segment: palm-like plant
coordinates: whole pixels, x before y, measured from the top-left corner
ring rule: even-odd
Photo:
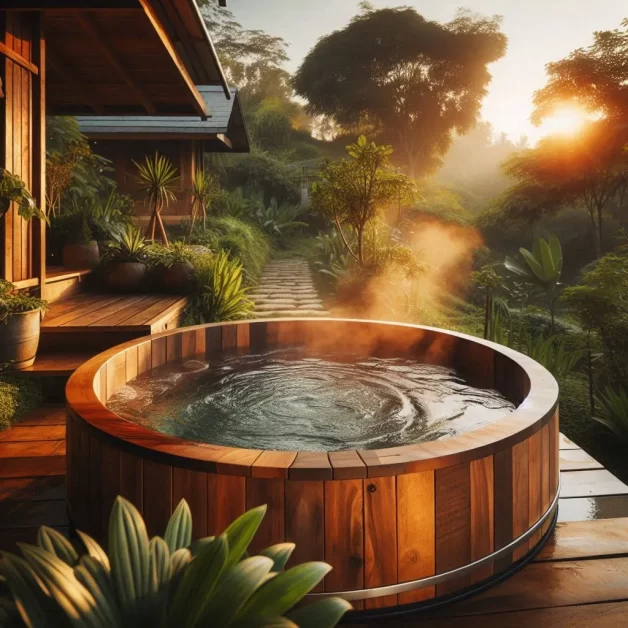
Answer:
[[[565,346],[565,341],[560,341],[554,336],[544,339],[542,335],[534,337],[528,336],[525,347],[527,355],[541,364],[548,370],[558,379],[562,379],[571,373],[578,364],[584,355],[582,351],[570,350]]]
[[[183,499],[168,523],[164,537],[149,538],[141,515],[131,503],[118,496],[111,511],[108,534],[108,555],[94,539],[79,531],[80,543],[74,545],[53,529],[41,527],[36,545],[19,544],[22,557],[6,553],[1,556],[0,571],[11,594],[11,598],[0,598],[0,625],[7,626],[97,628],[121,628],[127,626],[154,626],[158,628],[208,626],[279,626],[289,628],[332,628],[351,606],[339,598],[326,599],[308,606],[292,609],[332,568],[325,563],[306,563],[283,571],[295,545],[284,543],[270,547],[257,556],[247,557],[246,551],[265,515],[266,505],[252,509],[233,522],[220,536],[201,539],[191,544],[192,519],[187,503]]]
[[[194,261],[197,290],[189,308],[190,316],[198,323],[207,323],[241,319],[246,318],[252,313],[253,303],[247,298],[246,291],[243,285],[243,270],[241,261],[236,258],[230,258],[228,252],[223,250],[215,255],[198,256]]]
[[[551,334],[554,330],[555,314],[555,307],[558,296],[563,263],[562,249],[559,241],[553,234],[547,241],[543,238],[539,238],[535,243],[532,252],[524,248],[520,248],[522,261],[508,257],[506,257],[504,264],[508,270],[522,278],[528,283],[538,286],[544,293],[548,301],[548,307],[551,317]]]
[[[217,181],[212,175],[201,170],[197,170],[194,175],[193,179],[192,198],[192,208],[190,230],[191,235],[196,220],[200,214],[203,219],[203,230],[206,226],[207,206],[216,198],[219,192]]]
[[[596,405],[601,409],[601,415],[591,417],[596,421],[604,426],[609,430],[624,443],[628,443],[628,392],[623,388],[617,391],[607,385],[604,390],[598,390],[595,396]]]
[[[304,212],[303,208],[295,205],[287,204],[279,205],[276,198],[273,197],[267,207],[261,200],[258,204],[252,216],[267,233],[272,236],[285,235],[296,229],[308,225],[306,223],[295,219]]]
[[[157,227],[163,244],[168,245],[168,238],[161,217],[161,212],[164,206],[168,206],[169,202],[176,199],[175,186],[179,179],[177,170],[165,156],[156,152],[154,157],[146,156],[143,163],[133,162],[139,171],[138,179],[141,189],[146,193],[146,203],[153,209],[147,231],[147,238],[153,242],[155,241],[155,234]]]
[[[130,262],[145,262],[147,254],[147,247],[145,239],[139,229],[132,225],[128,225],[122,233],[113,235],[114,241],[110,243],[105,254],[105,261],[109,263]]]

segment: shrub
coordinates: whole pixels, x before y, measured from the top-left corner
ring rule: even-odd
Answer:
[[[0,431],[7,429],[17,422],[28,412],[41,405],[43,398],[43,389],[40,381],[36,378],[28,378],[15,375],[4,374],[0,376]]]
[[[265,515],[266,505],[252,509],[237,519],[219,536],[201,539],[191,544],[192,519],[187,503],[183,499],[168,523],[164,537],[149,538],[142,517],[132,504],[118,496],[111,511],[108,533],[108,555],[96,541],[80,531],[75,546],[53,529],[42,527],[39,531],[37,545],[20,544],[21,556],[2,554],[0,570],[13,597],[5,600],[0,608],[0,624],[48,627],[111,628],[126,626],[186,627],[205,626],[291,626],[332,628],[352,606],[342,599],[332,598],[294,609],[304,596],[316,586],[331,569],[325,562],[305,563],[284,571],[284,567],[294,548],[292,543],[284,543],[267,548],[260,555],[247,557],[247,550]]]
[[[592,418],[605,427],[615,435],[618,439],[624,443],[628,443],[628,392],[623,388],[616,390],[607,385],[603,390],[599,390],[595,396],[596,405],[600,410],[599,415]]]
[[[231,259],[226,251],[221,251],[213,256],[208,254],[196,256],[193,261],[194,271],[194,289],[186,315],[186,323],[191,324],[199,324],[242,319],[249,317],[253,309],[253,305],[246,295],[246,290],[243,286],[242,264],[239,259]]]
[[[554,335],[544,340],[543,336],[528,336],[525,349],[527,355],[541,364],[554,375],[557,379],[562,379],[571,373],[579,363],[583,356],[583,352],[566,349],[564,341],[560,341]]]

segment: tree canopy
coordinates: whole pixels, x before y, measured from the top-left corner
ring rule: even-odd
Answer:
[[[403,7],[374,10],[366,3],[361,12],[344,28],[321,38],[304,60],[292,81],[298,94],[308,100],[308,113],[319,116],[327,116],[344,129],[359,129],[376,135],[383,134],[397,148],[410,176],[420,176],[434,170],[449,147],[453,132],[464,133],[477,121],[482,101],[491,77],[487,66],[505,54],[507,39],[500,29],[500,17],[487,18],[461,10],[452,22],[443,24],[425,19],[413,8]]]

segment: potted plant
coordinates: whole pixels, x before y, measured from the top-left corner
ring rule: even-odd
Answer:
[[[158,279],[160,287],[167,292],[178,294],[186,294],[190,291],[194,273],[194,268],[191,261],[195,254],[183,241],[178,241],[160,250],[157,256]]]
[[[40,322],[47,305],[45,301],[25,293],[15,292],[15,286],[4,279],[0,279],[0,364],[10,364],[13,368],[22,369],[33,364],[37,350],[40,334]]]
[[[141,290],[146,279],[147,271],[147,258],[146,243],[144,238],[136,227],[130,225],[122,234],[114,237],[114,241],[109,244],[104,257],[105,269],[104,277],[106,286],[114,290],[124,292],[132,292]]]
[[[82,269],[95,267],[98,263],[100,256],[98,244],[94,237],[88,213],[84,209],[70,215],[70,219],[66,224],[66,237],[62,252],[62,261],[64,268],[71,269]]]
[[[147,239],[154,243],[156,230],[164,245],[168,246],[168,238],[161,217],[163,207],[168,205],[171,200],[176,200],[175,187],[179,180],[176,169],[166,157],[156,152],[154,157],[146,156],[142,164],[132,161],[140,173],[137,178],[141,188],[146,193],[146,204],[150,206],[152,210],[150,221],[147,230]]]

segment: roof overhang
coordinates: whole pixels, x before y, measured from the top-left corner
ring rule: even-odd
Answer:
[[[207,152],[232,152],[237,153],[250,152],[250,142],[236,89],[230,89],[230,99],[226,98],[220,86],[197,86],[210,113],[210,117],[204,120],[198,116],[78,116],[79,129],[90,139],[103,139],[124,141],[133,140],[187,140],[191,139],[203,141]]]
[[[47,108],[50,115],[196,115],[202,117],[210,115],[206,104],[196,85],[219,86],[227,99],[231,96],[225,76],[195,0],[2,0],[2,9],[41,11],[47,47]]]

